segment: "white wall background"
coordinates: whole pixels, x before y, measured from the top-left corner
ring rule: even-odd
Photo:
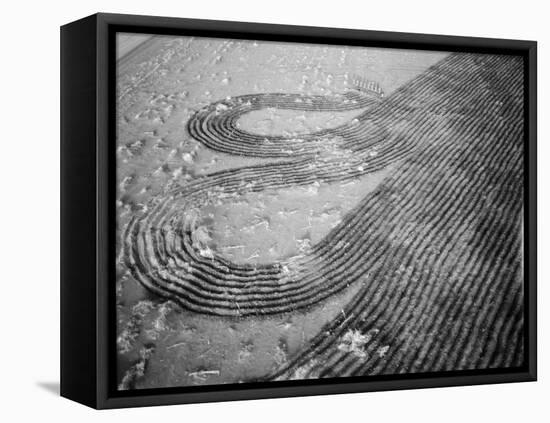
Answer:
[[[280,422],[299,421],[333,422],[350,420],[388,422],[490,422],[549,421],[550,371],[547,364],[550,305],[546,284],[549,278],[550,229],[547,217],[550,213],[550,201],[546,184],[550,184],[549,124],[550,46],[549,13],[543,1],[499,1],[461,0],[452,2],[419,0],[388,1],[314,0],[300,2],[296,0],[255,1],[237,0],[179,1],[158,0],[30,1],[16,0],[3,3],[1,32],[0,139],[0,223],[1,292],[0,317],[0,419],[5,422],[20,421],[111,421]],[[363,394],[164,407],[96,412],[59,397],[54,393],[58,382],[59,254],[59,26],[97,11],[213,19],[487,37],[535,39],[539,44],[539,383],[530,383]]]

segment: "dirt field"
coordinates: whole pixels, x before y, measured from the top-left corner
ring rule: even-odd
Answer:
[[[521,61],[514,57],[173,37],[140,38],[139,42],[126,35],[121,39],[117,94],[117,207],[119,239],[117,265],[118,369],[119,389],[130,389],[242,382],[520,366],[523,362],[522,196],[523,86]]]

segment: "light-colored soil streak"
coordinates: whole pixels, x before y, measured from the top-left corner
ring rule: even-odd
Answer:
[[[181,38],[155,38],[128,54],[119,64],[118,141],[118,223],[120,236],[117,284],[119,375],[121,389],[301,378],[512,366],[523,363],[523,322],[521,265],[522,173],[522,64],[518,58],[461,54],[450,55],[333,47],[304,46]],[[386,92],[385,96],[369,79],[378,79]]]

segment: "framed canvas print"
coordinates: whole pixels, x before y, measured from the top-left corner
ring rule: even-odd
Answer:
[[[536,380],[536,42],[104,14],[97,14],[61,27],[61,222],[61,395],[96,408],[105,408]]]

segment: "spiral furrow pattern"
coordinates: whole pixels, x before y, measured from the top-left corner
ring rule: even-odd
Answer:
[[[336,96],[306,96],[290,94],[254,94],[223,100],[199,110],[187,123],[188,134],[211,149],[234,155],[273,158],[272,163],[225,170],[200,177],[153,200],[145,212],[132,218],[123,234],[123,258],[135,277],[148,288],[196,312],[224,316],[271,315],[311,307],[354,283],[361,283],[360,291],[338,317],[272,378],[368,374],[519,365],[523,359],[522,221],[523,215],[523,63],[521,57],[465,54],[452,54],[384,99],[373,93],[350,92]],[[216,201],[231,201],[244,194],[312,184],[330,184],[350,180],[393,165],[394,170],[307,254],[290,263],[246,264],[232,262],[208,247],[200,230],[200,209]],[[338,127],[295,137],[258,135],[239,129],[238,120],[243,114],[268,107],[312,111],[338,111],[364,109],[355,119]],[[365,337],[361,355],[337,346],[349,331],[364,334],[375,329],[376,336]]]

